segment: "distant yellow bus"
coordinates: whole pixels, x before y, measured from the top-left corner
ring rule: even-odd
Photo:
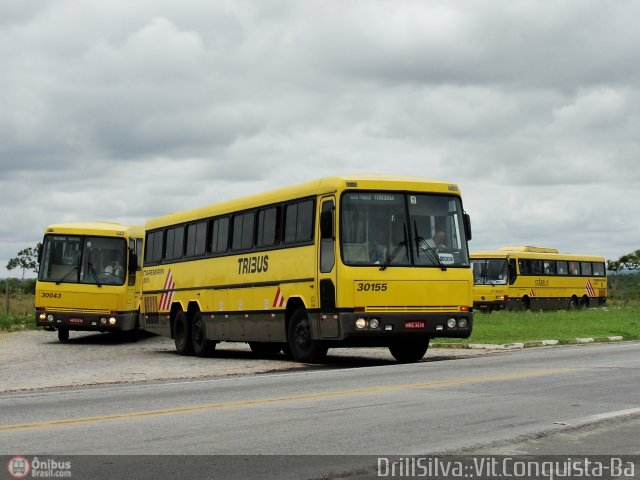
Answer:
[[[100,222],[52,224],[46,228],[39,259],[40,263],[35,296],[35,309],[36,325],[52,331],[57,330],[59,340],[64,342],[69,339],[69,331],[113,331],[126,332],[131,341],[137,339],[142,288],[141,266],[144,236],[144,228],[140,226],[124,226],[118,223]]]
[[[495,251],[476,252],[471,254],[474,277],[474,307],[481,311],[488,311],[506,309],[545,309],[584,308],[605,304],[607,296],[607,281],[604,257],[599,256],[559,253],[557,249],[523,246],[521,247],[503,247]]]
[[[252,196],[147,220],[143,294],[143,329],[172,338],[179,354],[210,355],[219,341],[247,342],[257,354],[274,354],[283,350],[300,362],[321,362],[330,347],[387,346],[398,361],[411,363],[422,358],[432,337],[469,337],[472,327],[472,278],[467,246],[470,230],[457,185],[446,182],[396,176],[355,176],[325,178]],[[440,243],[433,245],[434,235]]]

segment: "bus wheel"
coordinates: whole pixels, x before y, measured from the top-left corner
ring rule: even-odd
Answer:
[[[397,361],[401,363],[413,363],[419,361],[425,354],[428,348],[430,339],[428,338],[417,338],[411,339],[400,340],[392,344],[388,347],[390,352]]]
[[[69,339],[69,329],[67,328],[58,328],[58,338],[60,342],[67,342]]]
[[[191,340],[193,352],[198,356],[203,357],[210,357],[215,351],[216,343],[215,341],[207,340],[206,333],[206,326],[204,320],[200,311],[195,311],[191,324]]]
[[[174,322],[174,341],[177,353],[181,355],[191,355],[193,352],[191,337],[191,331],[188,320],[185,314],[181,309],[176,314]]]
[[[582,309],[588,309],[589,305],[589,298],[585,296],[584,296],[580,299],[579,304],[579,308]]]
[[[299,308],[293,314],[290,321],[287,334],[288,342],[292,357],[297,361],[305,363],[315,363],[320,362],[325,358],[328,348],[320,342],[312,339],[311,326],[306,310]]]
[[[282,349],[282,344],[274,342],[249,342],[249,345],[253,353],[254,353],[260,356],[268,356],[278,354]]]
[[[570,310],[576,310],[578,307],[578,302],[577,297],[574,296],[570,298],[568,308]]]

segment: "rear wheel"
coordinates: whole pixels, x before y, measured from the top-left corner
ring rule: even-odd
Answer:
[[[298,308],[292,315],[289,325],[287,334],[289,348],[291,352],[292,357],[297,361],[305,363],[317,363],[322,361],[325,357],[327,353],[328,347],[322,343],[312,338],[311,325],[307,312],[302,308]]]
[[[194,313],[191,324],[191,340],[193,352],[198,356],[203,357],[209,357],[215,352],[216,342],[207,339],[206,334],[206,325],[204,320],[200,311]]]
[[[191,355],[193,352],[191,337],[191,331],[189,322],[184,312],[181,310],[176,313],[174,324],[174,341],[177,352],[181,355]]]
[[[582,309],[587,309],[589,306],[589,298],[585,296],[584,296],[580,299],[579,304],[579,308]]]
[[[58,328],[58,338],[60,342],[67,342],[69,339],[69,329],[67,328]]]
[[[430,339],[419,338],[415,339],[408,338],[410,339],[400,340],[396,342],[388,347],[390,352],[397,361],[401,363],[413,363],[418,361],[423,358],[428,348]]]

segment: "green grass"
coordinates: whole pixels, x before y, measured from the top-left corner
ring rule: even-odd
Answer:
[[[526,311],[522,312],[510,311],[503,311],[486,314],[478,313],[474,314],[473,332],[469,339],[435,339],[432,344],[467,344],[472,343],[495,344],[504,344],[545,340],[558,340],[562,343],[574,343],[576,338],[586,338],[605,339],[610,336],[621,336],[625,339],[640,339],[640,307],[610,307],[584,310],[538,312]]]
[[[0,331],[12,331],[35,328],[34,309],[34,294],[25,294],[15,293],[10,296],[9,307],[9,311],[7,314],[5,299],[4,295],[0,296],[1,301],[0,306]]]

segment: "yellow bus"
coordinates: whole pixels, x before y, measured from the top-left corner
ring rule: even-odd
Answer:
[[[474,277],[474,307],[481,311],[488,311],[506,309],[540,309],[585,308],[606,303],[607,293],[607,282],[604,256],[559,253],[557,249],[526,246],[519,247],[502,247],[495,251],[476,252],[471,254]]]
[[[35,296],[35,309],[36,325],[52,331],[57,330],[59,341],[67,342],[70,331],[126,332],[127,337],[134,342],[137,338],[140,323],[139,318],[142,289],[142,259],[144,231],[143,226],[124,226],[118,223],[100,222],[54,224],[46,228],[39,256],[39,267]]]
[[[172,338],[179,354],[210,355],[220,341],[245,342],[258,354],[274,354],[283,350],[299,362],[319,362],[331,347],[386,346],[399,362],[415,362],[424,356],[432,337],[469,337],[472,327],[472,277],[466,240],[470,237],[469,218],[464,212],[459,190],[456,184],[410,177],[382,176],[328,177],[293,186],[147,220],[143,291],[143,329]],[[436,231],[440,231],[441,244],[432,245]]]

